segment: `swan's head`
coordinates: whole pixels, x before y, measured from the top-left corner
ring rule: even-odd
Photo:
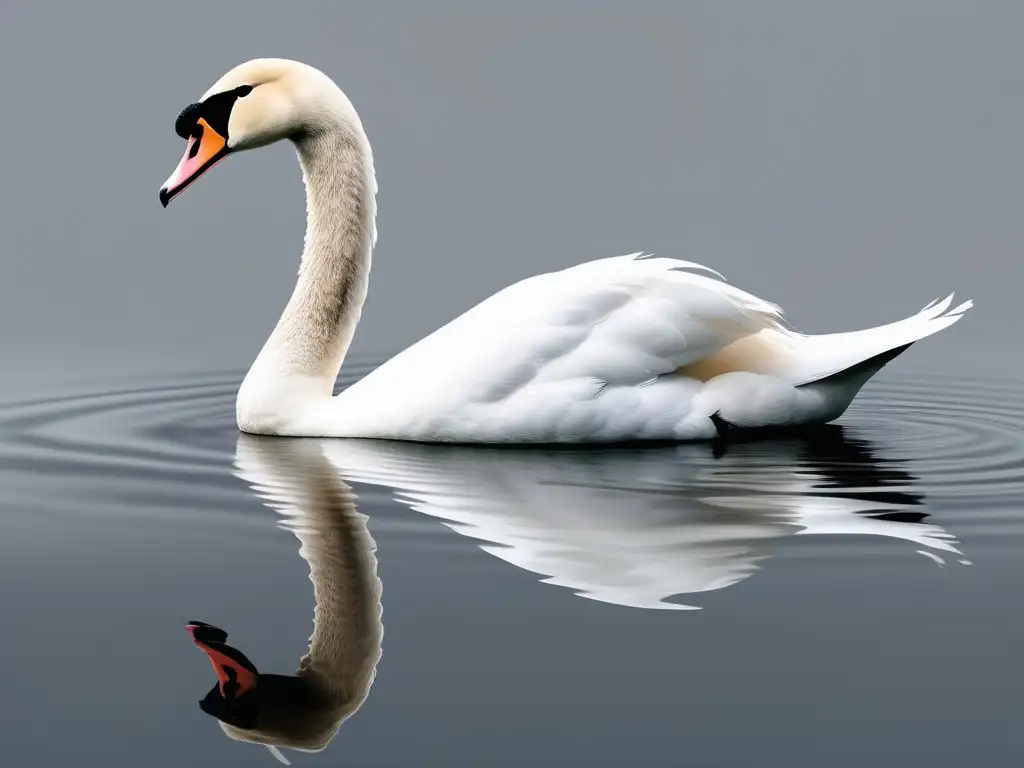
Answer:
[[[174,172],[160,190],[160,200],[164,206],[199,177],[232,152],[260,147],[286,138],[294,140],[316,133],[343,120],[358,127],[358,119],[348,99],[329,77],[313,67],[286,59],[256,59],[237,66],[224,75],[196,102],[185,107],[176,120],[175,131],[187,144],[185,153]]]

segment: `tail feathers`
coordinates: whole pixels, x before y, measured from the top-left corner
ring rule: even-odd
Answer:
[[[917,316],[926,315],[933,318],[940,316],[949,317],[962,315],[969,309],[973,307],[973,300],[968,300],[955,307],[954,309],[947,311],[956,293],[952,293],[942,299],[935,299],[923,308]]]
[[[886,325],[860,331],[804,337],[799,346],[800,365],[795,377],[797,386],[843,377],[861,378],[865,381],[887,363],[917,341],[955,324],[974,304],[970,299],[950,309],[955,294],[933,301],[914,316]]]
[[[797,387],[806,387],[818,385],[850,382],[855,384],[858,379],[861,384],[872,376],[889,362],[901,354],[914,343],[911,342],[871,357],[839,371],[799,385]]]

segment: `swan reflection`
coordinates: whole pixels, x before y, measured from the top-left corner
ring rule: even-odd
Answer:
[[[309,566],[315,600],[314,627],[307,652],[294,675],[262,674],[242,652],[227,643],[227,632],[200,621],[190,622],[188,628],[196,645],[207,654],[217,673],[218,681],[200,703],[203,711],[217,718],[224,732],[233,739],[266,745],[281,762],[288,762],[278,748],[285,747],[302,751],[319,751],[326,747],[342,725],[365,701],[375,676],[383,634],[380,581],[377,576],[376,545],[368,531],[365,516],[357,512],[352,491],[326,459],[318,442],[295,440],[267,440],[242,435],[237,444],[235,462],[236,474],[247,482],[264,503],[282,515],[281,525],[300,539],[299,553]]]
[[[667,599],[722,589],[749,577],[771,553],[775,540],[791,535],[839,534],[879,536],[902,540],[923,551],[959,554],[954,538],[938,526],[928,523],[905,462],[877,457],[870,442],[846,436],[841,426],[829,425],[793,439],[733,445],[724,453],[693,444],[656,448],[522,450],[479,447],[444,447],[381,441],[324,440],[323,453],[348,481],[391,487],[398,502],[440,520],[460,534],[477,539],[484,551],[583,597],[625,606],[659,609],[693,608]]]
[[[772,553],[774,542],[789,535],[869,535],[898,540],[940,562],[944,553],[960,554],[952,535],[928,521],[905,462],[878,457],[868,441],[848,437],[835,425],[795,439],[730,446],[724,454],[698,445],[651,448],[529,450],[430,446],[379,441],[274,439],[240,435],[234,470],[301,541],[300,554],[308,563],[317,607],[309,649],[294,676],[263,674],[240,651],[227,644],[224,631],[196,621],[189,628],[197,645],[210,657],[219,679],[201,704],[232,738],[266,745],[283,761],[278,746],[308,751],[322,750],[368,695],[381,654],[381,587],[376,571],[375,546],[348,482],[368,483],[391,488],[398,501],[477,541],[484,551],[583,597],[624,606],[658,609],[694,608],[668,599],[723,589],[750,577]]]

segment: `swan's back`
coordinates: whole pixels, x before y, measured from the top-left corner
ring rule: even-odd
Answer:
[[[741,339],[772,329],[779,335],[773,344],[786,345],[788,338],[779,307],[697,271],[706,269],[688,262],[635,254],[596,261],[524,280],[502,290],[395,357],[341,395],[332,414],[325,414],[324,434],[450,441],[521,442],[678,437],[674,425],[687,415],[690,399],[701,383],[678,372]]]
[[[694,263],[635,254],[599,260],[521,281],[496,294],[400,354],[316,412],[302,428],[305,434],[453,442],[521,443],[707,439],[716,435],[722,418],[739,427],[790,426],[831,421],[842,414],[864,383],[884,365],[914,342],[956,322],[971,305],[970,301],[949,310],[951,296],[904,320],[868,330],[824,336],[806,336],[786,325],[779,307],[700,271],[711,271]]]

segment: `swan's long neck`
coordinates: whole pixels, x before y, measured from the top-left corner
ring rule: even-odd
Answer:
[[[238,399],[239,426],[248,431],[275,432],[284,420],[293,419],[297,410],[315,400],[330,397],[334,383],[352,339],[367,292],[375,230],[376,186],[371,149],[357,117],[338,118],[331,127],[295,140],[305,184],[307,203],[307,226],[304,250],[295,289],[278,323],[244,380]]]

